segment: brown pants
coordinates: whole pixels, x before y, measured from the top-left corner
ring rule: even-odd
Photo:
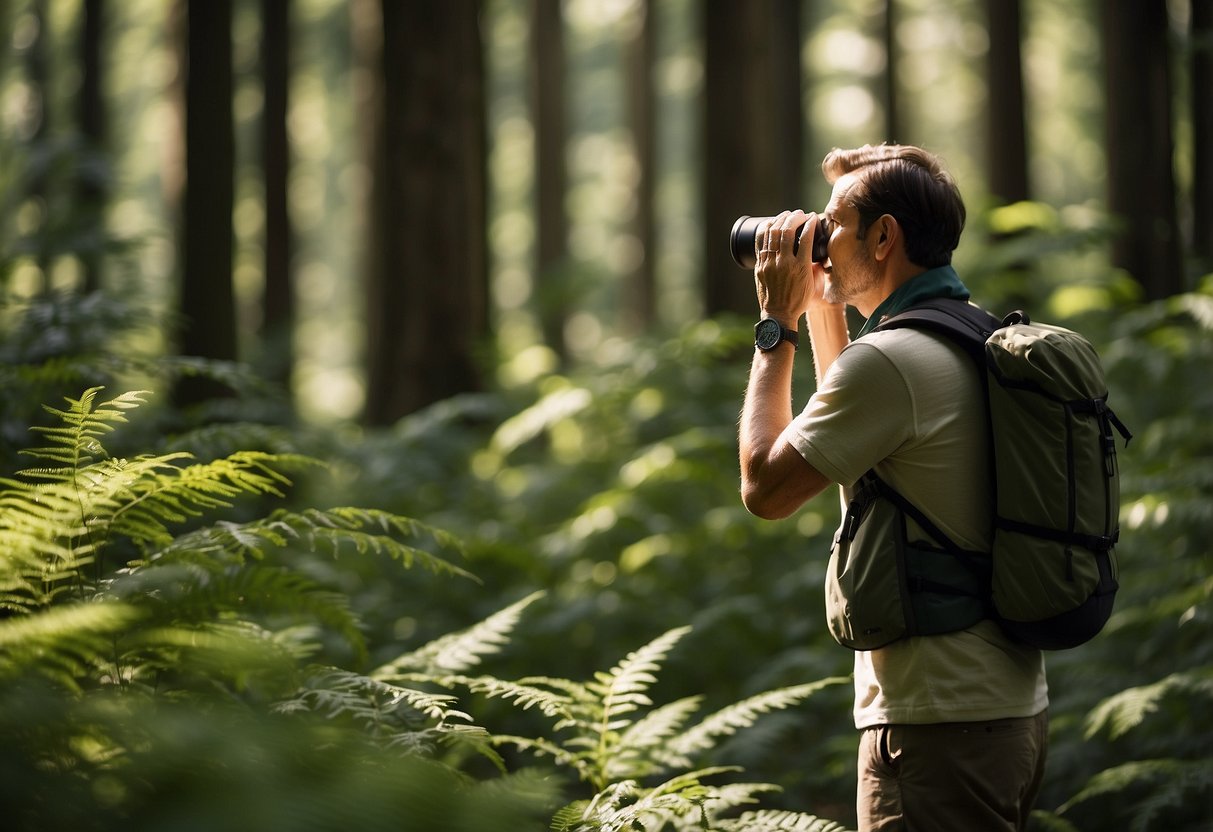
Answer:
[[[1042,784],[1048,737],[1048,720],[1046,711],[1032,717],[985,722],[912,725],[881,725],[862,730],[859,750],[857,806],[859,831],[936,832],[1017,832],[1026,828],[1034,800]]]

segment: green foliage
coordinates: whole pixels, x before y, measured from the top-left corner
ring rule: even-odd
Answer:
[[[412,662],[394,662],[378,673],[412,681],[432,681],[448,687],[460,685],[491,698],[504,699],[525,710],[535,708],[553,721],[552,736],[528,737],[498,734],[489,739],[496,746],[510,746],[574,771],[595,791],[593,798],[573,802],[557,814],[551,827],[558,832],[587,832],[591,830],[744,828],[715,825],[719,814],[756,800],[757,794],[778,789],[772,784],[707,785],[704,779],[736,769],[729,767],[694,768],[693,758],[716,745],[717,741],[752,725],[761,715],[796,705],[820,689],[848,680],[835,678],[765,692],[733,704],[688,727],[687,722],[700,707],[701,697],[687,697],[653,709],[649,693],[670,650],[690,632],[688,626],[671,630],[630,653],[610,670],[596,672],[591,680],[581,682],[555,677],[527,677],[513,682],[488,676],[438,675],[399,672]],[[809,817],[785,812],[779,823],[805,820]],[[774,828],[828,828],[812,826],[770,826]],[[662,777],[668,778],[651,786],[644,783]],[[489,628],[494,640],[501,627]]]
[[[93,387],[61,409],[47,408],[57,423],[34,428],[44,443],[23,453],[41,464],[4,480],[0,498],[0,539],[7,545],[0,566],[9,616],[0,620],[0,716],[2,795],[21,827],[168,828],[186,822],[247,828],[250,823],[286,829],[330,828],[337,816],[356,818],[359,828],[525,829],[555,797],[553,783],[528,773],[510,774],[500,748],[524,749],[575,770],[596,792],[556,813],[553,830],[741,829],[722,815],[778,788],[770,783],[706,783],[736,767],[695,766],[701,754],[772,711],[788,708],[838,679],[775,689],[746,698],[688,727],[702,697],[688,697],[654,709],[649,694],[670,651],[691,628],[672,629],[585,683],[533,675],[514,682],[466,674],[506,646],[523,613],[544,595],[534,592],[460,631],[438,637],[363,674],[356,668],[370,655],[359,617],[346,595],[308,573],[316,558],[393,561],[450,578],[472,575],[414,542],[459,549],[452,536],[412,519],[372,508],[277,509],[261,519],[205,521],[243,497],[284,496],[291,482],[284,471],[314,464],[296,455],[241,451],[204,463],[181,451],[123,459],[110,456],[105,443],[149,394],[137,390],[104,401]],[[454,695],[426,689],[435,682],[540,711],[553,721],[552,738],[488,734]],[[827,830],[840,827],[792,812],[746,813],[754,828]],[[469,753],[491,761],[496,777],[473,779],[457,772]],[[344,654],[353,668],[325,659]]]
[[[0,584],[7,616],[0,618],[1,799],[20,829],[181,828],[183,824],[236,828],[326,829],[357,819],[358,828],[490,830],[502,822],[524,828],[550,799],[550,786],[523,775],[484,785],[467,779],[439,760],[450,744],[488,750],[484,733],[448,696],[398,686],[316,660],[335,652],[360,661],[367,653],[360,622],[345,596],[290,564],[289,553],[308,551],[333,559],[374,557],[448,576],[469,577],[469,573],[420,545],[456,548],[452,536],[411,519],[379,511],[349,508],[281,510],[251,521],[201,522],[243,497],[283,496],[290,483],[285,471],[314,464],[302,457],[243,451],[202,463],[181,452],[111,458],[104,442],[147,397],[134,391],[103,402],[94,387],[52,412],[57,424],[35,427],[45,443],[25,453],[42,464],[0,482]]]

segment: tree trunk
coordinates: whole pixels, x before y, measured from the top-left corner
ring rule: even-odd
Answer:
[[[264,358],[264,372],[268,378],[289,388],[293,360],[292,339],[295,311],[291,266],[293,236],[288,207],[290,150],[287,128],[290,76],[290,0],[262,0],[262,63],[264,99],[262,118],[262,164],[265,200],[264,261],[264,289],[260,340]]]
[[[180,351],[182,355],[229,361],[237,358],[237,335],[232,273],[233,250],[234,138],[232,105],[231,34],[232,9],[230,0],[188,2],[185,53],[185,166],[180,247],[181,291]],[[184,378],[177,388],[177,402],[186,406],[225,393],[219,384],[198,378]]]
[[[732,224],[739,215],[768,215],[799,206],[802,196],[802,126],[799,3],[788,0],[758,0],[742,3],[731,0],[708,0],[702,5],[704,40],[705,86],[705,238],[706,312],[711,315],[727,312],[753,316],[757,308],[752,280],[729,257],[727,241]]]
[[[635,332],[649,331],[658,322],[656,264],[655,204],[656,167],[655,152],[655,99],[653,84],[656,42],[655,23],[656,17],[653,0],[640,0],[637,12],[639,18],[634,39],[629,51],[629,96],[631,128],[638,169],[636,196],[636,211],[632,225],[640,252],[637,264],[630,278],[625,313],[625,328]]]
[[[1201,275],[1213,272],[1213,103],[1213,4],[1206,0],[1194,0],[1191,4],[1191,42],[1193,46],[1191,65],[1191,103],[1193,130],[1194,177],[1193,186],[1193,249]]]
[[[33,105],[30,109],[30,144],[35,147],[48,144],[51,134],[51,102],[52,93],[48,55],[50,30],[48,0],[33,0],[29,12],[34,21],[33,25],[35,34],[26,51],[25,67],[31,94],[29,98]],[[48,211],[44,210],[36,233],[34,254],[41,276],[41,291],[47,295],[51,292],[51,277],[50,230],[47,226]],[[50,198],[52,165],[44,161],[30,166],[27,191],[29,197],[46,205]]]
[[[886,57],[884,76],[884,100],[886,140],[891,143],[903,143],[905,140],[899,104],[898,61],[899,50],[896,42],[898,21],[896,0],[885,0],[885,5],[883,35]]]
[[[567,357],[565,331],[570,293],[567,283],[567,246],[568,224],[565,207],[567,185],[566,154],[565,60],[561,0],[532,0],[530,23],[530,102],[534,127],[534,156],[536,215],[535,295],[543,340],[564,361]]]
[[[1123,225],[1112,245],[1112,264],[1125,270],[1143,284],[1147,299],[1162,299],[1185,289],[1176,212],[1176,197],[1172,163],[1171,84],[1167,38],[1168,16],[1164,0],[1154,2],[1110,3],[1103,6],[1103,22],[1109,210]]]
[[[992,195],[1004,205],[1029,199],[1024,99],[1021,60],[1021,13],[1019,0],[987,0],[989,43],[988,61],[987,150],[987,163],[989,186]]]
[[[106,139],[105,102],[103,92],[103,75],[102,46],[105,0],[84,0],[80,39],[81,82],[77,105],[79,128],[84,139],[86,153],[100,155],[105,151]],[[76,187],[79,210],[90,231],[79,254],[83,269],[85,292],[91,292],[101,288],[103,253],[106,238],[104,212],[107,195],[106,174],[95,165],[84,165],[78,173]]]
[[[364,416],[370,424],[387,424],[443,398],[477,389],[481,383],[475,353],[488,334],[485,136],[485,98],[478,4],[475,0],[406,6],[391,0],[382,0],[382,148],[373,180],[373,234],[378,250],[369,279],[367,404]]]

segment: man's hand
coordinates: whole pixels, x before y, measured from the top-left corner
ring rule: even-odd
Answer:
[[[799,319],[810,307],[824,303],[824,268],[811,260],[811,243],[820,219],[816,214],[807,214],[799,209],[794,211],[786,211],[759,226],[755,236],[756,250],[755,285],[762,316],[773,318],[788,328],[797,329]],[[798,228],[802,242],[797,251],[793,253]]]

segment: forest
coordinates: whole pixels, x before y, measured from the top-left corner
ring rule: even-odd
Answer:
[[[1081,331],[1099,350],[1115,411],[1134,433],[1120,463],[1119,589],[1112,618],[1093,641],[1046,655],[1050,705],[1049,768],[1030,826],[1036,832],[1209,830],[1213,819],[1213,4],[1207,0],[473,0],[7,0],[0,10],[0,526],[0,827],[16,830],[715,830],[844,832],[856,826],[852,656],[826,630],[823,578],[840,511],[833,489],[782,522],[759,521],[740,504],[737,422],[754,347],[754,280],[729,257],[728,232],[737,216],[823,208],[830,192],[818,166],[829,149],[887,142],[918,144],[943,157],[963,192],[969,219],[954,264],[980,304]],[[795,371],[796,410],[814,392],[813,364],[803,349]]]

